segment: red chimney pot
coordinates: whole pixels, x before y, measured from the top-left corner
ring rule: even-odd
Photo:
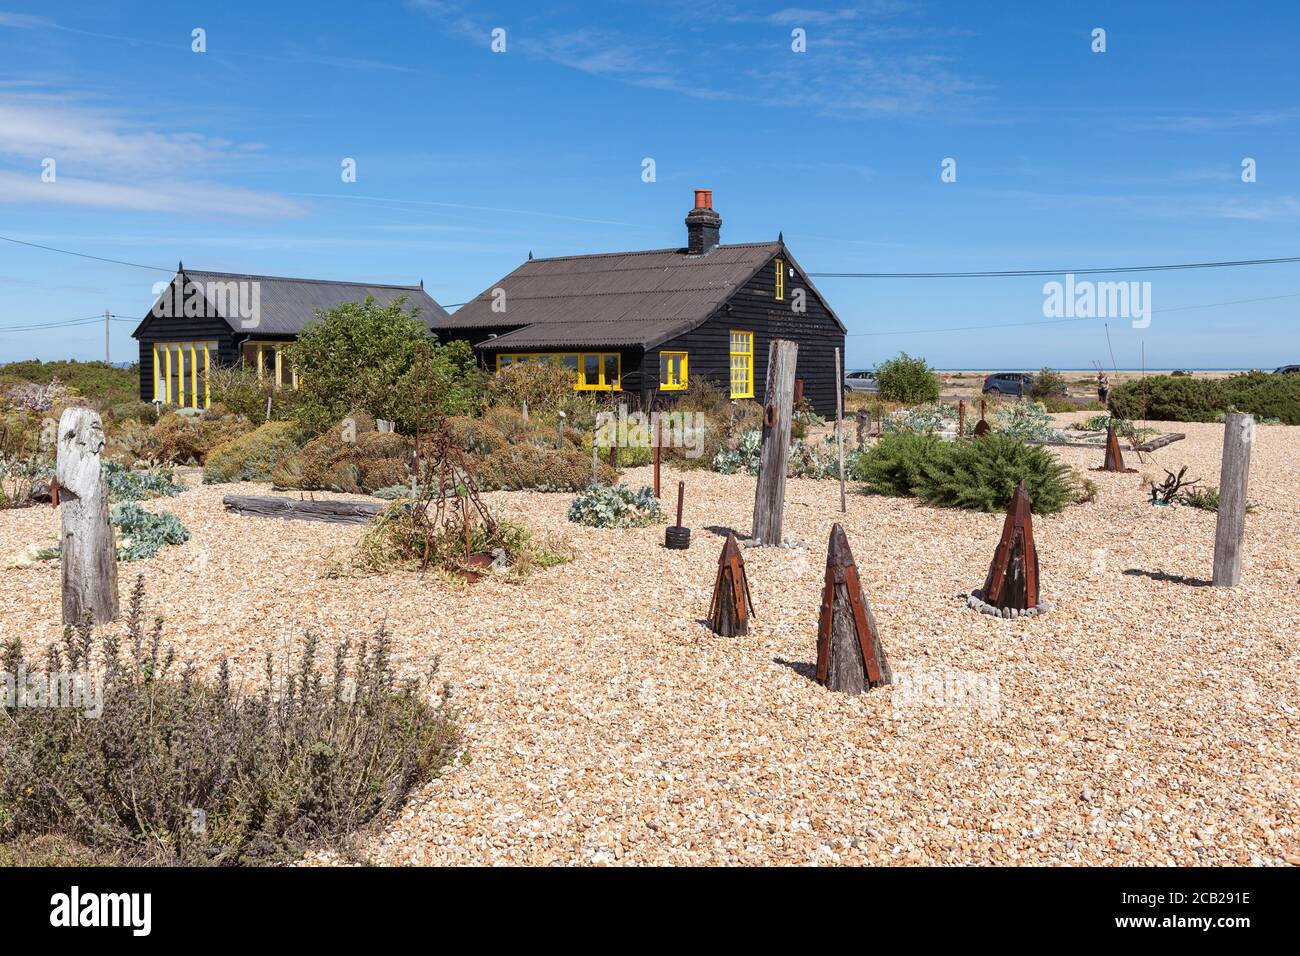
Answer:
[[[700,209],[712,209],[712,191],[704,189],[695,189],[695,208]]]

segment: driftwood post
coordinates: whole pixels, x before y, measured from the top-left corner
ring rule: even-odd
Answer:
[[[764,396],[762,441],[752,529],[752,537],[763,545],[780,546],[782,542],[782,526],[787,464],[792,422],[794,379],[798,348],[795,342],[777,339],[771,342]]]
[[[818,631],[816,677],[831,690],[851,694],[860,694],[871,688],[892,682],[892,675],[880,641],[874,617],[862,591],[859,575],[842,526],[836,522],[830,534],[823,597]]]
[[[661,490],[660,477],[661,457],[659,416],[657,411],[652,411],[653,474],[653,492],[655,497],[659,499]]]
[[[88,616],[97,625],[116,619],[118,614],[117,571],[114,535],[109,520],[108,495],[101,469],[101,454],[106,442],[100,415],[89,408],[75,407],[64,410],[59,423],[56,467],[62,523],[61,556],[62,615],[64,624],[77,624]]]
[[[835,350],[837,388],[836,390],[837,408],[835,429],[838,457],[838,467],[840,490],[841,513],[846,512],[845,472],[845,464],[843,438],[843,377],[841,352],[838,346]]]
[[[1254,436],[1254,419],[1252,415],[1238,412],[1226,413],[1219,491],[1219,506],[1217,516],[1212,584],[1219,587],[1235,587],[1240,583],[1247,498],[1249,465]]]
[[[857,420],[856,429],[856,438],[858,449],[864,448],[866,437],[869,432],[870,424],[870,413],[865,409],[859,409],[856,415]]]
[[[722,637],[748,634],[748,618],[754,613],[742,555],[734,533],[729,532],[719,559],[719,565],[709,615],[710,628]]]

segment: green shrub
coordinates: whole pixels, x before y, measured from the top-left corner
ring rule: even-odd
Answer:
[[[889,496],[912,496],[920,478],[923,464],[941,454],[942,441],[930,433],[904,433],[883,435],[876,444],[854,458],[847,469],[849,478],[865,482],[870,490]]]
[[[46,668],[25,659],[19,639],[7,640],[0,667],[13,673],[66,672],[103,691],[100,719],[87,719],[82,707],[26,707],[13,709],[0,722],[0,841],[22,841],[52,833],[105,857],[117,852],[132,863],[250,865],[293,861],[314,844],[337,844],[372,821],[391,817],[415,788],[434,778],[453,758],[459,741],[448,709],[431,707],[422,684],[398,685],[391,664],[391,642],[382,627],[374,639],[339,643],[325,675],[317,662],[318,641],[309,634],[302,643],[300,663],[289,675],[276,676],[268,653],[264,687],[247,695],[234,689],[226,661],[212,679],[176,664],[174,651],[162,648],[161,619],[147,629],[140,582],[131,598],[124,639],[107,630],[99,641],[89,628],[65,629],[64,646],[52,649]]]
[[[273,374],[265,374],[259,377],[255,369],[238,365],[230,367],[213,367],[209,374],[209,395],[212,406],[220,406],[228,412],[242,416],[251,422],[264,422],[267,417],[267,404],[270,399],[270,415],[272,420],[285,420],[294,418],[294,412],[299,399],[300,392],[292,388],[276,387]]]
[[[47,384],[56,379],[88,403],[102,409],[138,400],[139,390],[139,377],[138,364],[119,369],[100,361],[49,361],[27,360],[7,363],[0,367],[0,391],[4,391],[6,386],[26,383]]]
[[[1226,406],[1221,383],[1215,380],[1161,375],[1127,381],[1111,391],[1108,400],[1109,410],[1117,417],[1135,421],[1144,419],[1198,422],[1213,422]]]
[[[649,486],[642,487],[638,492],[632,492],[626,484],[612,485],[596,485],[574,499],[568,512],[568,519],[573,522],[594,527],[638,527],[666,520],[658,502]]]
[[[208,455],[203,472],[204,483],[215,483],[241,481],[269,481],[277,464],[299,450],[297,425],[290,422],[268,422],[254,430],[215,447]]]
[[[1027,444],[1005,433],[994,432],[975,440],[941,444],[937,453],[922,461],[919,477],[915,486],[920,497],[931,505],[989,512],[1004,510],[1010,505],[1019,481],[1025,480],[1034,513],[1054,514],[1077,500],[1079,492],[1070,469],[1042,446]]]
[[[1261,372],[1250,372],[1231,376],[1221,382],[1221,393],[1225,402],[1225,411],[1231,408],[1254,415],[1258,420],[1267,419],[1290,425],[1300,425],[1300,374],[1273,374]]]
[[[136,400],[113,405],[109,411],[108,418],[113,422],[121,422],[133,420],[148,424],[154,424],[159,418],[159,408],[150,402]]]
[[[527,403],[530,415],[548,418],[563,410],[574,394],[575,373],[555,362],[531,360],[509,365],[492,375],[486,386],[486,399],[489,404],[506,406],[519,411]]]
[[[1051,398],[1059,400],[1067,394],[1067,385],[1065,377],[1059,372],[1048,367],[1044,367],[1033,376],[1029,393],[1030,397],[1042,400]],[[1074,406],[1064,403],[1069,406],[1066,410],[1072,410]]]
[[[481,490],[579,491],[591,485],[592,467],[590,455],[572,446],[561,449],[547,448],[525,443],[511,445],[484,456],[467,456],[467,466]],[[604,460],[597,463],[597,478],[600,483],[612,482],[617,474]]]
[[[472,348],[462,340],[440,345],[433,342],[417,308],[406,309],[404,298],[380,307],[369,297],[362,303],[347,303],[322,311],[285,350],[290,364],[303,371],[292,413],[308,434],[317,434],[359,407],[376,416],[397,423],[402,432],[413,433],[418,422],[429,412],[447,415],[471,414],[481,406],[484,375],[478,370]],[[422,400],[431,397],[431,408]]]
[[[910,356],[904,351],[897,356],[882,363],[875,369],[875,376],[879,386],[879,399],[886,401],[902,402],[912,404],[937,401],[940,393],[940,379],[923,358]]]

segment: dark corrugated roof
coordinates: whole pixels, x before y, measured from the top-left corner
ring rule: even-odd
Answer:
[[[377,284],[203,271],[184,269],[187,282],[203,285],[209,282],[254,281],[258,282],[260,301],[260,322],[254,331],[243,327],[238,320],[222,315],[236,331],[272,335],[297,335],[307,323],[316,319],[318,310],[332,308],[346,302],[361,302],[369,295],[377,305],[385,306],[404,296],[406,308],[418,307],[420,319],[431,328],[448,318],[449,314],[420,286]],[[213,307],[213,314],[221,314],[215,304],[210,303]]]
[[[681,248],[529,260],[436,326],[441,331],[518,326],[515,330],[479,345],[483,350],[528,349],[594,346],[655,346],[702,323],[782,247],[780,242],[719,245],[704,256],[690,256]],[[505,290],[505,312],[492,311],[495,289]]]

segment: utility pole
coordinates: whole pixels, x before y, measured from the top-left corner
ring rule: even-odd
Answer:
[[[104,335],[105,361],[106,365],[111,365],[110,346],[110,310],[105,308],[104,315]]]

